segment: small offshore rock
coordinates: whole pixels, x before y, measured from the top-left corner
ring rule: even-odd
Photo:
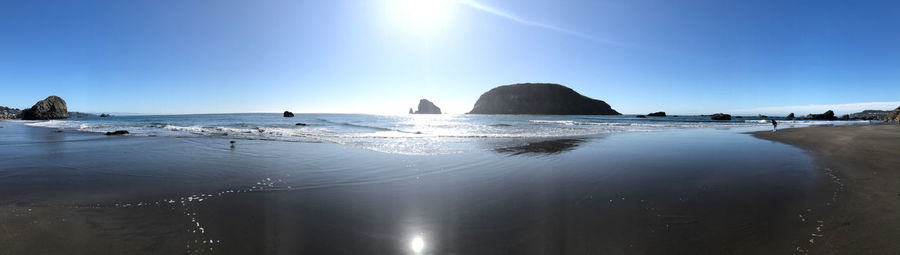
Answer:
[[[106,132],[106,135],[122,135],[129,134],[129,132],[125,130],[116,130],[118,131],[110,132]]]
[[[730,120],[732,119],[731,115],[722,113],[715,113],[717,114],[713,114],[711,117],[712,120]]]
[[[288,111],[284,111],[283,116],[284,117],[294,117],[294,114],[292,112]]]

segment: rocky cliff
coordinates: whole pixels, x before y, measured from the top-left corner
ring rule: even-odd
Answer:
[[[470,112],[470,114],[534,114],[557,115],[620,115],[620,113],[611,108],[608,104],[600,100],[593,99],[582,95],[570,88],[558,84],[536,83],[526,83],[501,86],[490,90],[481,95]]]
[[[897,108],[886,115],[885,120],[890,121],[896,122],[900,122],[900,107]]]

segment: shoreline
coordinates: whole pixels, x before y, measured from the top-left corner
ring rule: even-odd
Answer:
[[[875,254],[888,254],[900,250],[900,245],[895,239],[900,233],[900,204],[900,187],[898,183],[900,159],[900,125],[892,124],[871,124],[873,125],[794,128],[781,130],[777,132],[763,131],[750,133],[757,138],[791,145],[804,150],[813,157],[827,178],[831,178],[835,188],[832,192],[832,204],[822,226],[820,236],[814,236],[816,240],[807,251],[814,254],[839,254],[861,252]]]

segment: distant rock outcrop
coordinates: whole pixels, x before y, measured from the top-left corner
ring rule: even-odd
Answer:
[[[600,100],[596,100],[582,95],[572,89],[559,84],[537,83],[526,83],[501,86],[492,89],[482,94],[477,101],[469,114],[534,114],[557,115],[622,115]]]
[[[645,115],[637,115],[634,117],[639,118],[647,118],[647,116]]]
[[[839,120],[850,120],[850,118],[849,114],[846,114],[842,115],[842,116],[837,119]]]
[[[796,119],[795,118],[795,117],[794,113],[791,113],[785,117],[785,119],[790,120]]]
[[[863,110],[865,111],[850,114],[850,118],[852,119],[867,120],[885,120],[887,117],[891,112],[892,111],[878,110]]]
[[[419,102],[418,106],[418,110],[414,112],[410,108],[411,113],[416,114],[442,114],[441,109],[427,99],[421,99]]]
[[[292,112],[288,111],[284,111],[283,116],[284,117],[294,117],[294,114]]]
[[[806,119],[813,120],[836,120],[838,119],[835,115],[833,111],[829,110],[822,114],[811,114],[807,115]]]
[[[40,120],[63,119],[68,118],[68,113],[66,103],[62,98],[55,96],[48,96],[46,99],[39,101],[29,109],[25,109],[22,113],[22,120]]]
[[[647,116],[660,117],[665,117],[666,115],[666,113],[664,112],[653,112],[655,113],[651,113],[647,114]]]
[[[20,118],[22,112],[20,109],[1,106],[0,107],[0,119],[13,119]]]
[[[103,113],[98,117],[110,117],[110,115],[105,113]]]
[[[69,118],[76,118],[95,117],[99,115],[88,113],[72,111],[69,111],[68,114]],[[107,116],[109,116],[108,114]]]
[[[721,113],[717,113],[712,115],[711,114],[711,119],[714,120],[731,120],[732,118],[732,116],[728,114]]]

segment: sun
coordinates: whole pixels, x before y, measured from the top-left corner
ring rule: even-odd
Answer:
[[[389,18],[396,25],[407,29],[419,31],[434,31],[446,26],[452,16],[454,0],[385,0]]]

